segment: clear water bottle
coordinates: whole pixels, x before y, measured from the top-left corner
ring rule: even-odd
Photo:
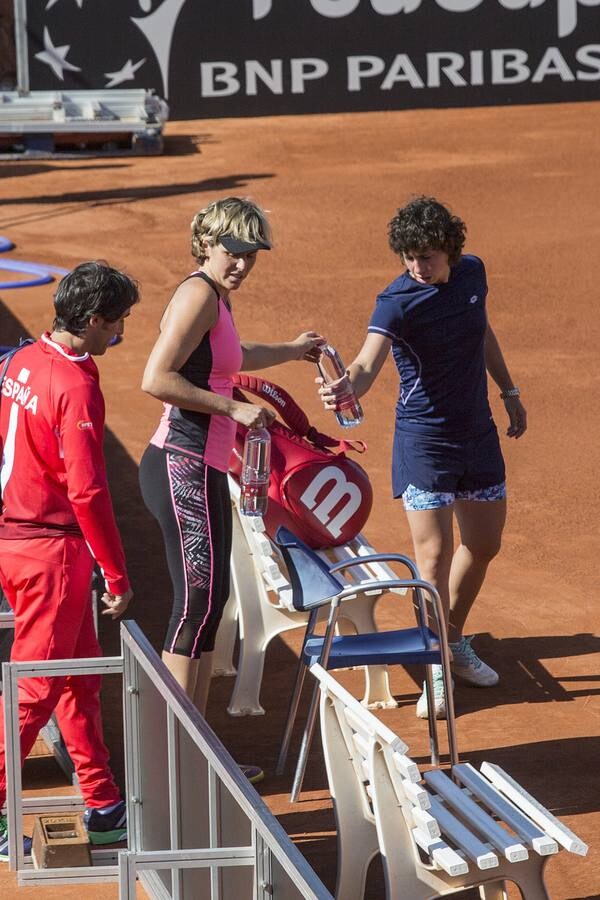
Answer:
[[[338,407],[335,412],[338,423],[346,429],[361,424],[364,418],[363,410],[349,381],[347,393],[337,397]],[[317,364],[320,374],[326,383],[336,381],[346,374],[346,369],[337,351],[332,346],[327,344],[321,347],[321,356]]]
[[[240,510],[243,515],[252,516],[264,516],[267,510],[270,467],[271,437],[269,432],[265,427],[248,429],[244,445],[240,482]]]

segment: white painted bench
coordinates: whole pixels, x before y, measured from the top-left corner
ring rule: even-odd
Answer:
[[[168,105],[151,91],[144,89],[108,89],[93,91],[35,91],[25,94],[18,92],[0,92],[0,133],[97,131],[144,132],[151,125],[161,129],[168,115]]]
[[[479,771],[467,763],[453,766],[452,778],[438,768],[421,774],[415,763],[406,755],[408,747],[399,737],[357,701],[320,664],[310,667],[321,686],[321,731],[330,791],[333,799],[338,832],[338,868],[336,897],[346,900],[363,900],[368,865],[375,855],[381,852],[386,884],[386,900],[426,900],[477,886],[484,900],[506,900],[505,881],[516,882],[526,900],[549,900],[543,873],[548,857],[562,849],[585,857],[588,847],[498,766],[484,762]]]
[[[265,714],[259,700],[266,648],[274,637],[293,628],[306,627],[309,614],[296,611],[292,603],[292,590],[277,547],[265,533],[262,518],[242,516],[238,509],[239,487],[231,476],[229,482],[233,506],[233,544],[231,562],[232,577],[231,592],[217,636],[212,675],[237,675],[228,710],[229,714],[235,716]],[[346,601],[343,608],[342,630],[350,629],[356,633],[377,631],[374,616],[375,606],[382,594],[380,590]],[[387,667],[378,666],[366,671],[366,691],[364,701],[367,705],[390,708],[397,705],[390,691]],[[368,555],[376,552],[360,534],[351,544],[320,552],[329,563],[342,561]],[[374,563],[353,570],[347,577],[350,584],[375,578],[382,580],[398,577],[385,564]],[[233,665],[233,652],[238,629],[240,641],[238,669]],[[323,609],[323,619],[329,610]]]

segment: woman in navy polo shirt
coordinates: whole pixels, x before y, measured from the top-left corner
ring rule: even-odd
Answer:
[[[407,269],[379,294],[362,349],[348,369],[348,376],[359,398],[370,389],[391,348],[400,378],[400,394],[397,402],[392,471],[393,497],[402,497],[414,545],[416,561],[422,577],[437,587],[445,607],[455,678],[480,687],[496,685],[499,675],[477,656],[463,630],[469,612],[481,588],[489,563],[499,551],[506,512],[505,470],[498,437],[488,401],[486,370],[499,388],[509,417],[508,436],[518,438],[526,431],[526,414],[486,315],[487,282],[484,264],[477,256],[462,254],[466,229],[464,223],[433,198],[419,197],[400,209],[389,224],[389,243]],[[434,672],[436,716],[443,719],[446,713],[441,668]],[[346,380],[319,388],[326,408],[335,409],[336,395]],[[425,690],[417,703],[417,716],[428,717]],[[461,543],[454,553],[453,519],[457,521]]]

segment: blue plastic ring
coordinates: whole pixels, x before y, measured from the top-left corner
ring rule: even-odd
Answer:
[[[18,281],[9,281],[0,282],[0,289],[22,288],[43,285],[51,282],[55,279],[53,273],[63,276],[69,273],[69,269],[38,264],[16,260],[8,260],[0,264],[0,270],[17,272],[35,276],[35,278]],[[5,252],[14,248],[14,243],[7,238],[0,235],[0,252]]]
[[[19,288],[29,287],[42,285],[54,281],[53,277],[46,267],[32,263],[15,260],[4,260],[0,262],[0,270],[17,272],[37,276],[33,278],[20,281],[0,282],[0,289]]]

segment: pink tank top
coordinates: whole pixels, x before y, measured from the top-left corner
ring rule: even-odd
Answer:
[[[187,410],[166,403],[160,423],[151,440],[152,444],[169,451],[201,459],[205,464],[223,472],[227,472],[235,438],[236,424],[230,417]],[[231,398],[233,393],[232,376],[240,371],[243,357],[241,345],[229,305],[220,295],[218,301],[218,321],[206,334],[178,372],[197,387]],[[199,272],[191,276],[202,277]]]

